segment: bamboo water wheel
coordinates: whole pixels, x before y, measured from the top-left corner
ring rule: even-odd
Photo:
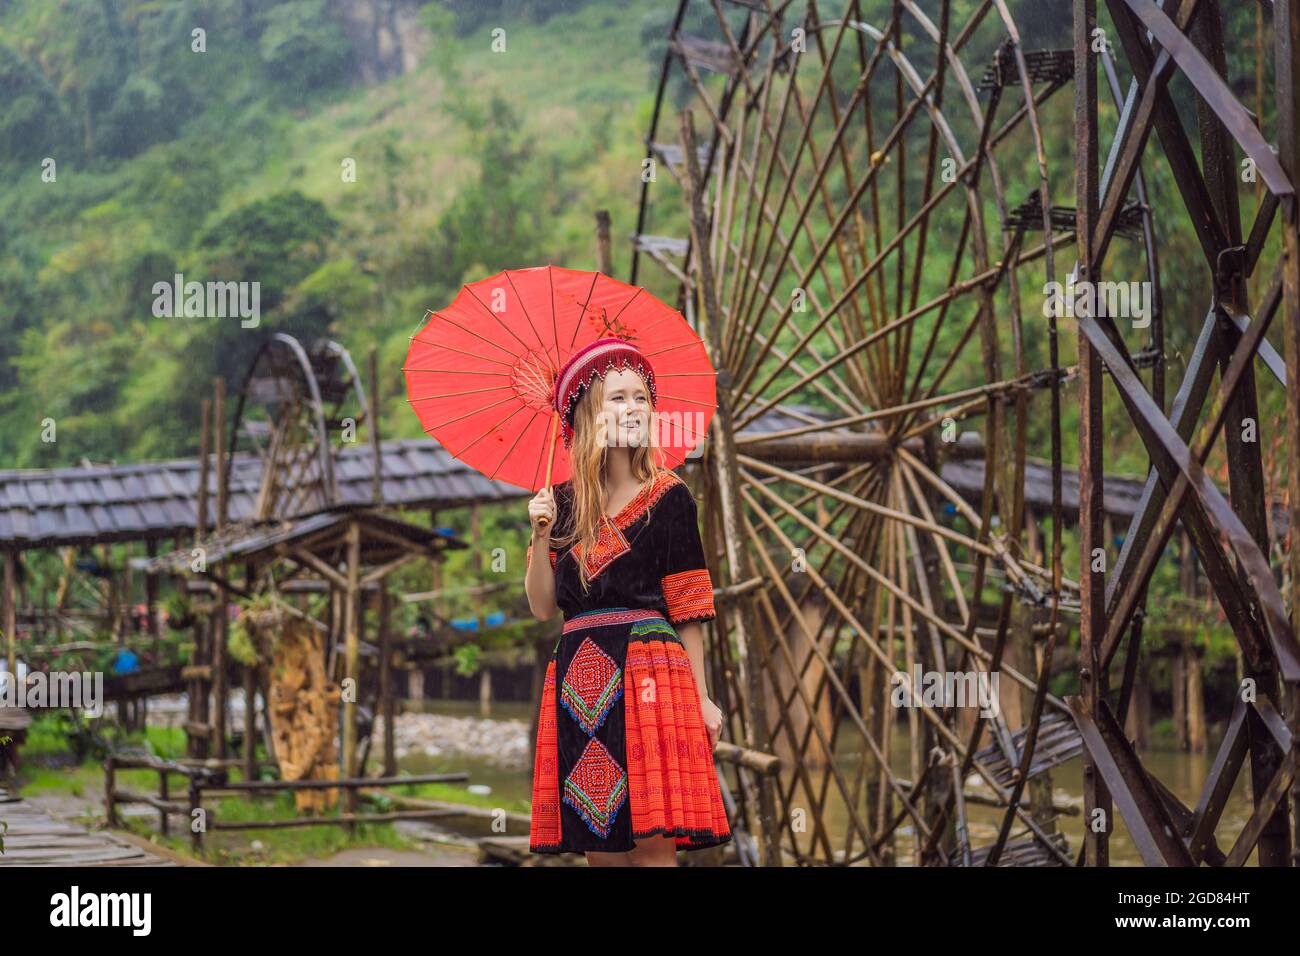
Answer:
[[[287,518],[322,510],[338,503],[334,466],[337,453],[344,442],[354,441],[361,425],[369,420],[370,407],[358,372],[348,351],[336,342],[324,339],[306,347],[292,336],[276,332],[268,338],[251,363],[238,395],[227,463],[227,487],[233,451],[253,451],[263,460],[262,477],[253,519]]]
[[[731,672],[732,737],[779,756],[784,770],[767,792],[740,779],[746,817],[777,833],[787,859],[806,863],[971,862],[975,853],[962,796],[976,788],[994,807],[1010,808],[1003,844],[1065,862],[1050,814],[1021,810],[1009,760],[1027,736],[1037,688],[1032,625],[1049,628],[1073,598],[1067,581],[1053,582],[1049,559],[1032,562],[1023,551],[1023,479],[1028,392],[1060,383],[1051,368],[1029,370],[1020,325],[1020,284],[1042,285],[1061,238],[1042,202],[1043,168],[1022,181],[1024,149],[1037,141],[1037,106],[1071,76],[1068,57],[1039,56],[1029,65],[1014,42],[1017,27],[1001,5],[982,4],[963,22],[946,2],[935,21],[913,3],[896,3],[887,22],[866,23],[848,3],[837,17],[822,16],[816,3],[711,4],[681,4],[661,89],[684,92],[693,121],[680,134],[657,112],[649,156],[670,174],[647,183],[634,255],[663,264],[682,281],[683,303],[713,339],[728,403],[708,487],[721,520],[713,535],[733,586],[760,577],[765,585],[720,615],[734,640],[713,646],[718,674]],[[911,699],[914,670],[995,673],[996,719],[976,721],[974,709],[917,700],[903,721],[891,699]],[[974,454],[988,460],[982,512],[941,479],[943,459]],[[1041,726],[1068,730],[1037,773],[1078,752],[1063,701],[1045,696]],[[678,218],[684,202],[692,221],[690,239],[676,244],[648,235],[652,219]],[[684,33],[701,7],[712,15],[709,40]],[[1000,161],[1006,150],[1018,150],[1008,185]]]
[[[1173,109],[1142,92],[1151,69],[1184,68],[1200,95],[1210,184],[1226,170],[1216,154],[1233,134],[1254,162],[1270,165],[1233,94],[1188,52],[1187,9],[1174,21],[1144,0],[1108,3],[1135,79],[1126,97],[1108,44],[1096,49],[1096,3],[1076,2],[1053,34],[1060,49],[1027,50],[1016,18],[1003,0],[872,3],[883,19],[868,21],[858,0],[681,0],[672,25],[649,136],[630,278],[653,264],[668,272],[719,369],[719,409],[703,480],[723,600],[708,647],[713,695],[729,718],[724,738],[779,758],[780,773],[764,777],[761,759],[733,760],[740,852],[747,861],[770,864],[1073,865],[1078,858],[1059,830],[1050,786],[1052,768],[1083,754],[1085,796],[1087,863],[1104,865],[1116,809],[1148,863],[1242,862],[1295,779],[1296,715],[1300,660],[1268,575],[1232,576],[1204,517],[1190,506],[1182,513],[1246,652],[1280,666],[1289,700],[1239,706],[1198,808],[1186,807],[1143,766],[1119,728],[1131,694],[1150,567],[1154,519],[1179,468],[1247,568],[1265,561],[1192,466],[1164,411],[1164,332],[1154,221],[1137,161],[1145,136],[1113,145],[1123,188],[1105,194],[1103,212],[1053,204],[1052,187],[1098,186],[1097,171],[1049,170],[1042,118],[1055,108],[1054,136],[1071,129],[1090,162],[1107,155],[1096,112],[1099,97],[1115,103],[1128,127],[1158,118],[1162,145],[1196,222],[1212,219],[1186,184],[1202,174]],[[1078,505],[1083,546],[1103,546],[1099,350],[1151,455],[1152,477],[1122,554],[1126,578],[1084,572],[1086,588],[1062,575],[1062,384],[1078,376],[1082,391]],[[1121,279],[1147,279],[1155,290],[1151,328],[1115,349],[1077,313],[1082,365],[1062,367],[1055,316],[1040,312],[1049,282],[1063,280],[1093,225],[1134,244]],[[1241,230],[1222,228],[1211,312],[1244,334],[1250,319],[1234,311],[1229,265],[1259,252],[1288,184],[1271,162],[1269,190],[1248,245],[1225,249]],[[1212,837],[1245,748],[1250,723],[1256,814],[1227,855]],[[977,673],[998,685],[996,709],[924,693],[914,675]],[[1080,696],[1061,701],[1045,689],[1057,640],[1081,627]],[[1026,447],[1051,460],[1051,522],[1039,529],[1025,513]],[[984,490],[970,503],[942,478],[946,461],[982,457]],[[1272,351],[1255,329],[1223,347],[1223,370]],[[1197,43],[1223,62],[1220,5],[1205,0]],[[1128,638],[1124,688],[1112,695],[1104,674],[1122,637]],[[1231,451],[1235,482],[1258,474],[1258,447]],[[1189,391],[1199,412],[1210,378],[1189,368]],[[1278,39],[1279,77],[1295,72],[1295,51]],[[1085,86],[1075,83],[1079,57],[1095,72]],[[1280,139],[1294,147],[1296,131],[1284,116]],[[1213,356],[1198,345],[1199,368],[1213,368]],[[1236,508],[1263,508],[1247,493]],[[1064,88],[1075,104],[1049,102]],[[1279,305],[1276,283],[1264,318]],[[1198,224],[1208,251],[1214,232]]]

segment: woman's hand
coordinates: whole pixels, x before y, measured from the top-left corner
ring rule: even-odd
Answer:
[[[549,542],[556,515],[556,506],[553,494],[549,488],[543,488],[529,502],[529,515],[534,539],[540,543]],[[541,519],[545,519],[544,525]]]
[[[714,749],[719,739],[723,720],[722,712],[711,699],[705,696],[700,701],[703,720],[710,739],[710,752]]]

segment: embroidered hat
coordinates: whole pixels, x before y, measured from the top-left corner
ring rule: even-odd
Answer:
[[[557,375],[553,397],[554,408],[560,413],[564,447],[570,447],[573,436],[573,414],[577,401],[596,376],[603,378],[613,368],[633,369],[642,377],[648,389],[652,406],[656,404],[656,388],[653,370],[648,360],[632,342],[615,337],[597,339],[575,352],[562,367]]]

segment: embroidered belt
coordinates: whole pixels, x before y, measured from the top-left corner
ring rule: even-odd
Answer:
[[[609,608],[582,612],[566,620],[563,626],[564,635],[580,629],[630,623],[654,619],[665,620],[660,612],[650,609]]]

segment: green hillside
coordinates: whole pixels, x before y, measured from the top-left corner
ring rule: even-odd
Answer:
[[[129,460],[195,452],[199,403],[217,373],[235,384],[267,330],[332,335],[361,358],[372,343],[380,347],[384,431],[389,436],[420,434],[398,371],[410,336],[427,310],[447,303],[462,282],[506,268],[547,263],[594,268],[594,210],[610,208],[618,235],[630,232],[657,59],[640,40],[643,27],[663,36],[664,4],[647,0],[613,3],[508,3],[506,51],[493,53],[490,26],[473,22],[483,5],[463,4],[465,14],[427,3],[419,12],[430,43],[414,71],[368,86],[348,78],[348,40],[318,0],[268,2],[0,1],[0,88],[23,91],[0,111],[0,263],[0,460],[10,467],[67,464],[82,458]],[[157,318],[152,312],[153,284],[180,272],[189,280],[260,280],[261,326],[245,330],[237,318]],[[190,50],[195,24],[206,28],[206,53]],[[40,440],[45,419],[57,423],[57,442]],[[54,159],[54,182],[43,181],[46,156]],[[355,161],[355,182],[343,181],[346,160]]]
[[[200,402],[219,373],[234,387],[268,330],[336,337],[361,361],[372,343],[380,349],[383,426],[386,436],[419,435],[399,371],[409,337],[428,310],[449,302],[461,284],[504,268],[550,263],[594,267],[593,213],[604,207],[612,212],[617,275],[625,272],[659,60],[676,2],[662,0],[406,0],[408,71],[367,64],[363,43],[345,21],[374,0],[0,0],[0,395],[0,461],[11,468],[195,453]],[[1175,386],[1210,297],[1200,252],[1171,177],[1162,163],[1148,162],[1146,170],[1162,248],[1170,382]],[[260,281],[261,323],[249,330],[237,319],[155,317],[153,285],[178,273],[188,280]],[[1042,115],[1055,202],[1073,204],[1072,98],[1066,89],[1049,102]],[[1029,50],[1067,43],[1068,4],[1062,0],[1012,2]],[[1144,470],[1146,455],[1112,390],[1107,392],[1108,469]],[[1232,76],[1254,76],[1253,12],[1226,8]],[[1032,143],[1021,129],[1016,150],[1002,154],[1011,203],[1021,202],[1036,181]],[[1022,302],[1027,368],[1047,365],[1046,331],[1037,290],[1027,287]],[[1073,459],[1078,406],[1067,389],[1062,420],[1066,461]],[[1030,455],[1048,455],[1046,408],[1030,416]],[[948,284],[945,256],[936,254],[923,286],[932,295]],[[1280,390],[1262,388],[1262,419],[1279,420]],[[1062,320],[1061,363],[1074,362],[1074,326]],[[1133,266],[1136,246],[1117,242],[1110,254],[1122,270]],[[1170,88],[1180,111],[1195,111],[1191,90],[1181,80]],[[953,388],[982,382],[982,368],[955,368]],[[671,208],[650,231],[686,235]],[[667,295],[668,278],[653,266],[638,279]],[[953,241],[956,220],[936,224],[936,243]],[[870,0],[862,8],[887,19],[888,0]],[[1257,275],[1262,281],[1277,257],[1271,242]],[[1115,108],[1102,102],[1103,133],[1114,127]],[[992,49],[966,51],[972,64],[990,59]],[[969,16],[973,0],[958,0],[953,17]],[[675,116],[667,115],[660,138],[674,138]],[[1243,188],[1243,210],[1253,217],[1254,194]],[[497,27],[505,28],[505,50],[495,51]],[[1253,88],[1235,92],[1254,108]],[[1063,279],[1069,252],[1056,263]],[[1274,107],[1268,90],[1265,128]]]

